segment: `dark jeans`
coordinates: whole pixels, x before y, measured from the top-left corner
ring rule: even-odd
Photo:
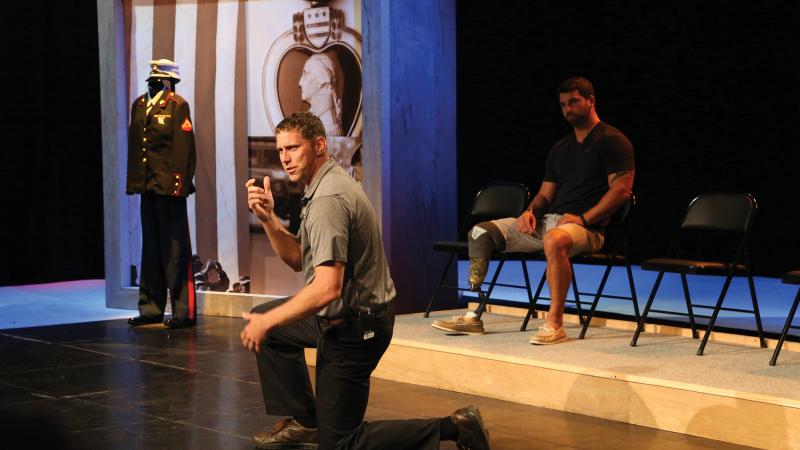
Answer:
[[[391,420],[368,423],[363,421],[369,395],[370,376],[391,341],[395,316],[389,308],[377,313],[375,336],[365,341],[355,318],[346,319],[344,323],[331,327],[323,327],[315,315],[294,324],[274,330],[270,333],[257,358],[262,391],[268,415],[314,418],[319,428],[319,449],[439,449],[439,419]],[[316,400],[313,394],[304,355],[304,348],[316,348]],[[252,312],[262,313],[289,300],[289,298],[258,305]]]

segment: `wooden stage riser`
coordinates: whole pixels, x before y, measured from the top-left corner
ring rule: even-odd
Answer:
[[[197,294],[198,304],[198,314],[203,315],[231,317],[241,317],[243,312],[248,312],[255,306],[281,297],[273,296],[260,296],[248,294],[243,294],[208,292],[201,292]],[[710,337],[710,341],[716,342],[759,347],[759,343],[756,337],[735,334],[714,332]],[[595,317],[591,323],[590,328],[587,332],[587,338],[591,338],[591,327],[603,327],[634,332],[635,328],[635,323],[631,321],[607,319]],[[687,328],[648,324],[645,328],[645,332],[665,335],[691,337],[691,331]],[[512,307],[493,305],[488,305],[486,312],[520,317],[520,324],[527,311],[525,308]],[[800,351],[800,343],[786,340],[781,351]],[[564,321],[571,323],[578,323],[578,316],[570,314],[564,314]],[[777,340],[767,339],[768,348],[775,348]],[[537,310],[537,318],[542,319],[546,318],[546,312]],[[477,303],[470,303],[468,308],[473,309],[477,307]],[[702,328],[699,334],[702,338]]]
[[[800,409],[727,396],[686,390],[571,372],[401,345],[392,343],[373,374],[380,378],[558,410],[744,445],[765,448],[800,448]],[[313,365],[316,350],[309,349],[306,353],[307,361]]]
[[[759,348],[760,344],[757,337],[730,333],[712,332],[709,341],[714,342],[748,346]],[[591,338],[591,327],[601,327],[634,332],[636,328],[636,323],[632,321],[593,317],[585,338]],[[650,324],[645,324],[645,332],[668,336],[692,337],[691,330],[687,328],[664,325]],[[486,312],[491,313],[520,317],[520,326],[527,310],[522,308],[494,305],[487,305]],[[800,342],[785,340],[781,351],[800,351]],[[564,314],[564,322],[578,324],[579,320],[577,315],[571,314]],[[768,348],[775,348],[778,339],[766,339]],[[536,319],[545,320],[548,312],[538,310]],[[706,327],[698,327],[699,338],[702,338]],[[468,309],[472,310],[477,307],[478,303],[468,303]],[[529,327],[529,331],[534,332],[534,328]],[[793,335],[797,333],[796,330],[789,333]]]
[[[282,298],[278,296],[267,296],[221,292],[202,291],[197,293],[197,310],[199,315],[203,315],[229,317],[242,317],[242,313],[251,311],[254,307],[272,300]]]
[[[386,379],[586,415],[600,418],[761,448],[800,448],[800,409],[793,405],[780,405],[734,393],[704,392],[610,376],[606,373],[578,372],[488,358],[481,355],[459,354],[439,348],[425,348],[395,339],[375,371],[374,376]],[[198,310],[199,314],[235,317],[272,298],[252,295],[206,292],[198,294]],[[758,340],[753,337],[722,333],[712,333],[711,341],[758,347]],[[594,318],[591,327],[604,327],[633,331],[636,324],[630,321]],[[648,324],[645,332],[690,337],[690,330],[683,328]],[[488,312],[521,317],[526,313],[526,309],[490,305]],[[800,351],[800,342],[785,342],[784,351]],[[315,350],[309,349],[306,353],[307,361],[313,365],[315,361]],[[578,323],[577,315],[565,315],[565,321]],[[545,318],[546,312],[538,311],[538,318]],[[769,347],[774,347],[776,341],[768,340]],[[586,338],[591,340],[591,328]]]

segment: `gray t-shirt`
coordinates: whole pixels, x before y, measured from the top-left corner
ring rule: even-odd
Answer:
[[[316,314],[331,319],[344,317],[359,310],[363,311],[391,301],[396,295],[394,284],[391,278],[375,213],[365,193],[359,184],[330,158],[320,168],[304,192],[300,227],[298,234],[302,251],[304,280],[307,285],[313,281],[315,267],[327,262],[345,262],[345,271],[341,297]]]

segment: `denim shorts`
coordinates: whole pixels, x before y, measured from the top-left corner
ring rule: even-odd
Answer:
[[[562,216],[559,214],[546,214],[537,221],[534,236],[518,231],[516,224],[517,218],[511,217],[490,221],[498,227],[506,242],[506,252],[538,252],[544,249],[543,239],[545,234],[552,229],[557,228],[568,233],[572,239],[572,245],[568,253],[570,257],[583,253],[591,253],[599,251],[602,247],[604,242],[604,234],[599,231],[586,228],[577,224],[572,223],[557,225],[558,221]]]

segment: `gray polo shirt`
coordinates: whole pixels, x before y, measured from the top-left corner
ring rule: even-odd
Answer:
[[[391,301],[397,295],[391,278],[375,213],[365,193],[359,184],[330,158],[320,168],[305,190],[302,202],[301,222],[298,234],[302,252],[305,283],[309,284],[314,278],[314,268],[326,262],[336,261],[345,263],[345,270],[342,297],[318,312],[319,316],[331,319],[345,317],[349,312],[363,311]]]

